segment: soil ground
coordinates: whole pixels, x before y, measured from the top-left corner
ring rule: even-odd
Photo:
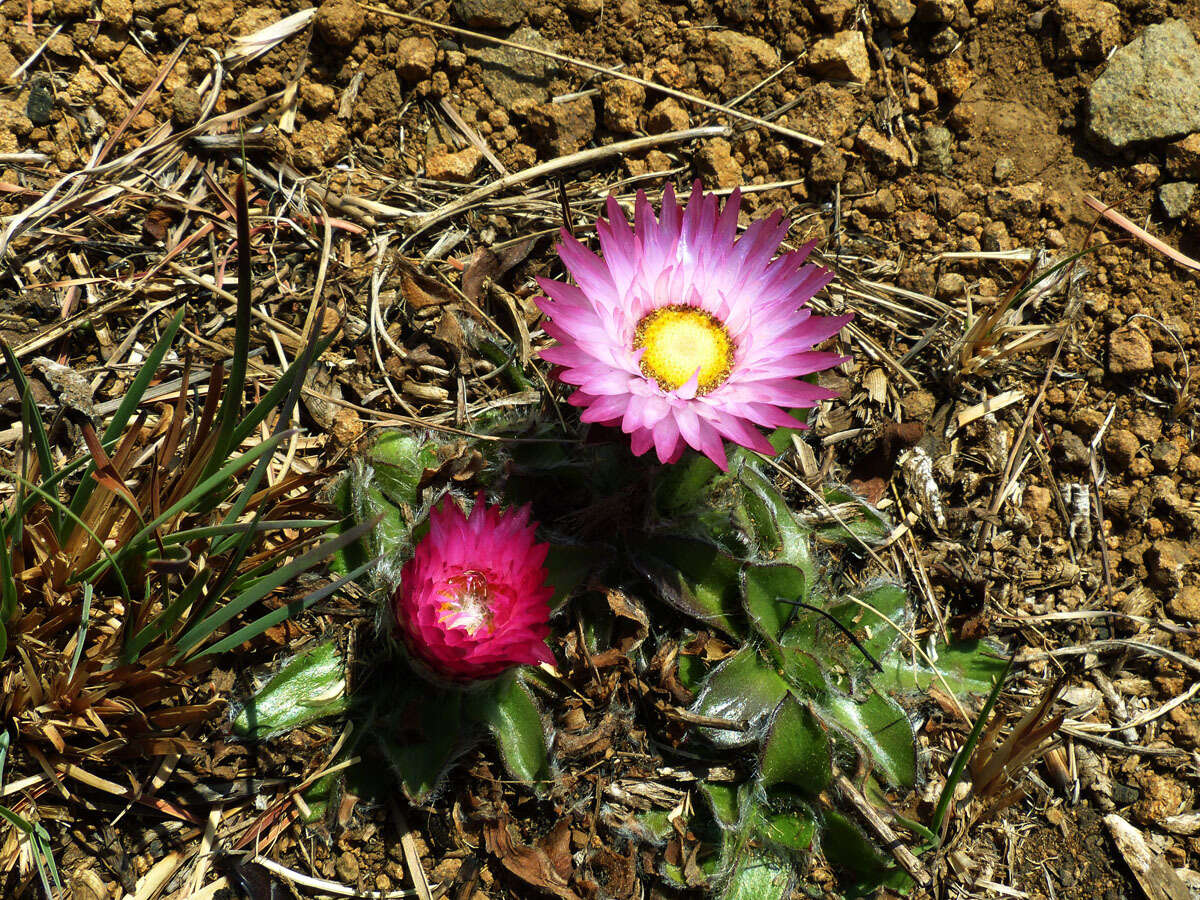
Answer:
[[[1200,619],[1200,445],[1196,433],[1196,274],[1106,222],[1083,200],[1090,194],[1187,254],[1197,248],[1198,207],[1169,219],[1155,198],[1162,183],[1188,180],[1161,141],[1107,156],[1085,139],[1086,93],[1111,48],[1172,17],[1200,32],[1200,3],[1123,1],[1101,53],[1080,52],[1072,36],[1099,3],[921,0],[909,24],[889,28],[883,17],[908,3],[841,0],[621,0],[408,2],[332,0],[257,58],[240,38],[302,10],[304,1],[3,0],[0,4],[0,78],[33,61],[0,85],[0,226],[31,210],[0,264],[0,333],[28,359],[44,353],[88,376],[98,402],[121,395],[130,357],[186,294],[197,352],[219,358],[228,345],[228,302],[196,279],[232,290],[225,231],[196,236],[203,223],[229,221],[227,191],[245,150],[256,213],[266,213],[259,296],[269,317],[253,349],[273,365],[308,327],[315,281],[346,326],[306,401],[299,459],[314,470],[335,470],[376,426],[417,421],[463,427],[482,409],[510,401],[472,380],[494,364],[473,355],[481,333],[540,346],[534,276],[562,274],[551,244],[565,217],[585,240],[608,192],[661,194],[663,183],[743,190],[747,220],[781,206],[840,278],[817,304],[858,314],[843,346],[854,358],[830,379],[845,395],[821,411],[811,470],[850,483],[910,527],[893,548],[929,606],[959,634],[988,637],[1017,652],[1019,674],[1003,703],[1017,713],[1065,670],[1064,780],[1040,762],[1020,777],[1027,795],[990,820],[961,816],[962,832],[935,866],[941,896],[1135,898],[1141,890],[1101,818],[1116,811],[1143,833],[1152,853],[1196,889],[1200,839],[1194,819],[1200,722],[1190,696],[1200,644],[1191,626]],[[358,804],[349,796],[327,824],[274,831],[266,854],[292,869],[372,892],[411,887],[414,863],[453,897],[654,896],[654,852],[604,825],[599,798],[617,776],[652,781],[661,759],[623,704],[556,707],[564,770],[576,785],[552,808],[505,786],[487,750],[471,755],[430,811]],[[158,896],[185,899],[203,823],[133,810],[116,822],[105,807],[42,814],[76,898],[143,897],[151,867],[178,856]],[[226,739],[218,722],[178,777],[234,784],[250,763],[264,778],[301,779],[329,752],[335,733],[318,725],[252,751]],[[1100,243],[1060,285],[999,318],[985,339],[963,342],[974,317],[998,308],[1037,252],[1042,262]],[[564,62],[391,16],[389,10],[586,60],[748,114],[747,120]],[[922,713],[929,782],[913,806],[927,812],[966,729],[930,700]],[[213,861],[207,876],[256,898],[288,895],[265,868]],[[369,639],[375,621],[347,605],[334,615],[279,629],[276,646],[328,629]],[[86,182],[120,189],[37,208],[61,177],[97,164],[128,160]],[[935,486],[895,463],[896,423],[920,423]],[[632,696],[630,672],[582,666],[570,676],[580,697]],[[709,125],[728,131],[580,160],[580,150]],[[126,154],[207,122],[161,172]],[[496,811],[525,862],[508,866],[479,822],[481,806]],[[547,161],[574,160],[551,173],[475,199],[469,191]],[[33,896],[27,859],[0,876],[3,896]],[[818,857],[799,897],[836,890]],[[239,678],[218,670],[213,696],[237,695]],[[995,412],[970,410],[985,399],[1008,398]],[[37,772],[36,762],[15,753],[17,771]],[[268,650],[231,668],[270,663]]]

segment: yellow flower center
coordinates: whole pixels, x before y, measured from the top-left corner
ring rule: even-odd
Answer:
[[[733,343],[725,326],[711,314],[698,308],[684,305],[671,305],[651,311],[637,325],[633,345],[635,349],[644,349],[640,364],[643,373],[656,381],[664,391],[675,390],[687,383],[699,371],[697,394],[708,393],[724,382],[730,373],[733,360]]]
[[[449,590],[441,592],[446,601],[438,605],[438,623],[447,627],[464,629],[472,637],[482,628],[491,633],[493,626],[493,617],[490,602],[487,578],[479,571],[469,570],[459,575],[452,576],[445,581]]]

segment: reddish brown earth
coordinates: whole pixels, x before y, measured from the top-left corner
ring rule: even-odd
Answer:
[[[660,193],[664,182],[746,188],[746,216],[782,206],[842,277],[821,303],[860,314],[844,348],[855,357],[834,378],[846,394],[822,413],[819,436],[859,430],[816,451],[835,478],[868,471],[861,483],[899,521],[913,514],[904,557],[929,580],[925,592],[961,633],[987,635],[1018,650],[1020,674],[1005,702],[1016,711],[1066,668],[1072,732],[1061,735],[1079,795],[1064,794],[1040,764],[1020,780],[1028,795],[990,822],[963,821],[953,851],[932,866],[947,896],[994,896],[979,881],[1006,885],[1016,896],[1115,900],[1140,893],[1100,817],[1115,810],[1144,833],[1154,854],[1196,887],[1200,833],[1180,817],[1195,813],[1200,720],[1190,700],[1097,743],[1086,730],[1138,719],[1177,698],[1195,682],[1200,614],[1200,444],[1194,400],[1200,371],[1195,274],[1098,218],[1082,198],[1090,193],[1182,252],[1200,252],[1200,204],[1168,219],[1155,197],[1163,183],[1200,181],[1198,139],[1152,142],[1109,156],[1085,139],[1086,93],[1111,50],[1170,17],[1200,32],[1200,3],[1127,0],[1107,18],[1088,0],[920,0],[910,22],[906,0],[694,0],[676,5],[650,0],[388,2],[387,9],[546,48],[723,104],[824,142],[824,148],[605,75],[397,19],[346,0],[326,0],[310,25],[251,63],[228,66],[210,118],[294,88],[293,122],[279,97],[239,119],[253,166],[286,163],[309,181],[310,204],[286,212],[310,216],[317,196],[341,224],[331,233],[331,289],[337,309],[362,324],[368,318],[373,240],[390,233],[392,251],[415,232],[415,219],[500,176],[630,137],[723,122],[731,134],[565,168],[558,174],[582,234],[609,190]],[[3,0],[0,4],[0,224],[5,226],[129,119],[107,158],[138,148],[158,127],[195,125],[215,62],[235,41],[303,7],[227,0]],[[451,885],[451,897],[524,897],[555,884],[560,896],[654,896],[654,852],[608,830],[594,810],[615,774],[653,776],[655,757],[642,721],[633,716],[630,672],[579,666],[578,696],[554,709],[567,788],[554,805],[504,786],[493,757],[475,754],[430,811],[408,811],[414,849],[432,882]],[[324,389],[358,406],[308,407],[314,455],[336,464],[379,411],[456,420],[458,358],[484,318],[447,312],[395,267],[380,286],[383,321],[410,355],[373,358],[363,329],[342,339]],[[149,266],[165,251],[152,226],[155,203],[173,225],[191,197],[215,217],[222,208],[194,176],[171,196],[136,195],[88,219],[67,211],[19,238],[0,265],[0,329],[17,345],[53,325],[65,301],[60,279],[92,276],[89,305],[118,296],[131,269]],[[520,248],[496,289],[472,292],[488,317],[538,335],[533,276],[560,273],[548,236],[563,222],[556,180],[534,180],[416,235],[403,251],[418,262],[451,227],[466,233],[436,270],[455,287],[477,247]],[[52,823],[63,871],[91,871],[73,882],[77,900],[119,897],[173,848],[196,849],[197,828],[83,812]],[[391,809],[349,803],[330,824],[285,832],[272,852],[290,867],[371,891],[411,886]],[[963,351],[966,316],[991,311],[1021,278],[1028,258],[999,253],[1040,248],[1051,256],[1104,244],[1081,258],[1071,287],[1030,303],[991,338]],[[886,425],[922,423],[943,521],[899,468],[874,462]],[[317,726],[259,750],[255,765],[270,777],[300,777],[328,748],[332,732]],[[81,370],[98,364],[157,294],[146,291],[102,327],[54,347]],[[303,327],[322,234],[316,224],[307,262],[288,263],[271,314],[297,331]],[[924,801],[934,798],[965,729],[932,705],[921,732],[932,766]],[[498,814],[527,852],[517,873],[494,851],[504,843],[478,824],[482,810]],[[237,141],[223,151],[189,144],[186,154],[227,186],[237,167]],[[218,741],[189,771],[233,777],[248,751]],[[994,507],[1014,440],[1023,440],[1017,489]],[[1014,390],[1012,405],[954,427],[964,409]],[[1113,638],[1160,645],[1176,658],[1090,647]],[[798,896],[819,896],[835,884],[819,858]],[[1042,346],[992,360],[987,352],[1026,333]],[[34,886],[11,870],[4,896],[34,896]],[[157,89],[138,102],[184,39],[188,43]],[[159,896],[189,897],[181,874]],[[51,38],[22,77],[4,79]],[[263,876],[212,867],[234,883]],[[101,384],[103,400],[121,393],[117,377]],[[1093,512],[1075,515],[1077,496],[1087,495]],[[405,406],[380,386],[389,374]],[[383,203],[395,216],[345,198]]]

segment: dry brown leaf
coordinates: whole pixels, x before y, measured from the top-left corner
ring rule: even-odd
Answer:
[[[513,838],[507,817],[485,825],[483,833],[486,849],[512,874],[526,883],[564,900],[580,900],[577,894],[572,891],[545,850],[518,842]]]

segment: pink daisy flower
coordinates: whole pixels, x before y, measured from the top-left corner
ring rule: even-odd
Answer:
[[[448,497],[430,515],[430,530],[401,571],[401,581],[391,601],[398,628],[411,657],[439,678],[460,682],[493,678],[512,666],[554,661],[545,641],[549,634],[549,600],[553,592],[545,583],[548,574],[543,565],[549,546],[535,540],[535,526],[529,522],[529,507],[504,512],[478,498],[468,519]]]
[[[582,421],[622,427],[638,456],[653,446],[661,463],[677,461],[687,444],[726,470],[725,439],[767,455],[775,452],[758,427],[799,427],[786,410],[811,407],[837,393],[799,380],[803,376],[839,365],[846,357],[812,349],[839,331],[852,316],[816,317],[804,305],[834,277],[828,269],[803,262],[815,244],[773,257],[790,226],[779,211],[750,225],[740,237],[736,235],[740,196],[736,190],[721,210],[715,195],[702,193],[698,181],[685,209],[677,203],[671,185],[665,188],[661,215],[657,220],[643,192],[638,192],[632,228],[614,198],[608,198],[608,219],[596,222],[602,257],[598,257],[564,231],[558,253],[577,285],[538,278],[545,295],[536,301],[547,318],[543,329],[559,342],[540,356],[558,367],[557,378],[577,388],[568,401],[582,408]]]

